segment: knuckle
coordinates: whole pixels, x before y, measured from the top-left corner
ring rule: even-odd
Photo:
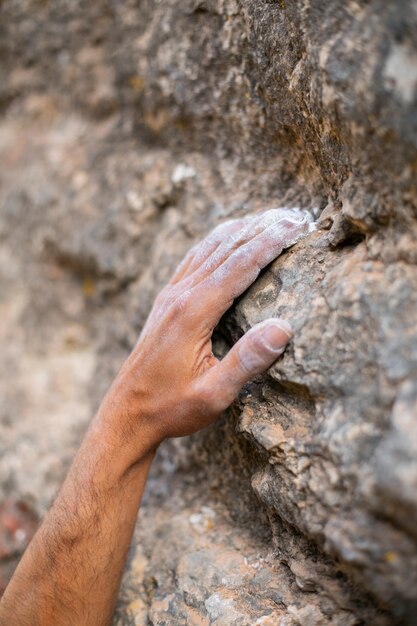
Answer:
[[[173,299],[172,304],[172,309],[175,314],[183,314],[189,312],[192,304],[192,299],[191,292],[188,290],[176,294]]]
[[[237,246],[242,245],[243,242],[244,244],[244,235],[245,234],[240,231],[236,231],[238,232],[232,232],[228,234],[225,240],[225,246],[228,250],[232,250]]]
[[[153,305],[162,315],[175,318],[184,316],[191,309],[192,298],[189,290],[186,291],[178,289],[177,285],[168,285],[158,294]]]
[[[165,307],[170,304],[168,302],[172,301],[174,290],[175,292],[175,287],[171,286],[172,285],[167,285],[162,289],[156,297],[154,303],[159,307]]]
[[[251,263],[259,256],[262,251],[264,246],[264,242],[260,241],[255,238],[247,243],[239,247],[232,255],[235,261],[242,262]]]

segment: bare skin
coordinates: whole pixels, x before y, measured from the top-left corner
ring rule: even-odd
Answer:
[[[291,326],[283,320],[269,319],[254,327],[236,343],[221,362],[213,356],[211,338],[213,330],[234,299],[246,290],[259,274],[282,250],[309,230],[309,218],[296,210],[274,210],[251,217],[225,223],[189,252],[170,282],[158,296],[136,345],[112,385],[93,420],[56,500],[24,555],[0,603],[0,624],[6,626],[102,626],[111,622],[123,568],[150,466],[159,445],[165,438],[189,435],[211,424],[229,406],[244,384],[267,369],[283,352],[292,335]]]

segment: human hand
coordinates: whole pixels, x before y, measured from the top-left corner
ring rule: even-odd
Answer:
[[[297,209],[276,209],[245,218],[229,221],[219,226],[201,242],[191,249],[169,283],[157,297],[151,312],[135,347],[119,374],[109,394],[121,398],[128,407],[125,418],[128,432],[134,435],[137,425],[146,425],[147,436],[155,446],[165,438],[189,435],[209,425],[230,405],[244,384],[270,367],[283,352],[292,335],[290,323],[280,319],[268,319],[253,327],[236,343],[223,360],[219,361],[212,353],[212,333],[224,313],[241,294],[255,281],[261,270],[271,262],[286,248],[311,230],[311,215]]]
[[[308,214],[295,210],[274,210],[223,224],[190,251],[170,282],[158,296],[136,346],[119,373],[86,434],[51,510],[27,550],[0,604],[0,622],[6,624],[52,624],[97,626],[110,623],[116,601],[119,584],[148,472],[158,444],[165,438],[190,434],[210,424],[229,405],[246,382],[269,367],[283,351],[292,334],[291,327],[283,320],[269,319],[255,326],[238,341],[221,362],[213,356],[211,339],[213,330],[234,299],[251,285],[261,270],[287,247],[311,230],[311,219]]]

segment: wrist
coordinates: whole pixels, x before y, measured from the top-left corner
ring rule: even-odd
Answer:
[[[113,384],[99,408],[89,430],[89,436],[94,440],[94,445],[98,445],[104,449],[107,457],[112,457],[122,472],[128,471],[131,467],[136,466],[149,457],[153,458],[162,439],[156,427],[157,421],[151,412],[146,409],[145,399],[134,389],[118,378]]]

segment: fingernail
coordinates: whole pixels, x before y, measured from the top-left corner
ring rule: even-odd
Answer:
[[[262,340],[265,347],[275,352],[282,353],[293,335],[293,331],[291,325],[285,320],[273,320],[262,329],[261,334]]]

